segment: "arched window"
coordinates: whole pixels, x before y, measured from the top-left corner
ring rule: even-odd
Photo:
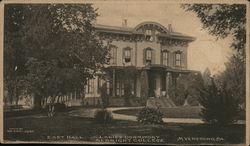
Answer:
[[[124,63],[128,63],[131,62],[132,58],[131,60],[132,57],[131,52],[132,48],[128,47],[127,47],[123,49],[123,61]]]
[[[162,64],[168,66],[169,64],[169,52],[167,51],[162,51]]]

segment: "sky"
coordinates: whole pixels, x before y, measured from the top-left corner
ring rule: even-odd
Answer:
[[[172,25],[173,31],[178,32],[195,37],[196,39],[195,41],[189,44],[188,51],[188,69],[201,71],[202,72],[208,67],[213,75],[225,70],[225,64],[223,63],[227,62],[228,58],[232,53],[232,49],[230,48],[230,44],[232,40],[228,38],[222,40],[218,40],[213,36],[210,35],[206,30],[202,29],[202,24],[199,19],[194,12],[188,12],[181,8],[179,4],[169,3],[162,3],[144,2],[142,3],[136,2],[124,3],[95,3],[93,7],[98,8],[98,12],[100,16],[97,17],[96,23],[101,24],[115,26],[122,26],[123,19],[127,19],[127,23],[128,27],[134,27],[140,23],[144,21],[154,21],[159,23],[166,27],[170,24]]]

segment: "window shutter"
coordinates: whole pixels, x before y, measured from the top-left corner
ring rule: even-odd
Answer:
[[[114,56],[113,54],[114,61],[114,64],[117,64],[117,48],[115,47],[116,48],[112,48],[114,49],[113,52]]]
[[[125,48],[123,48],[122,53],[122,63],[125,63]]]
[[[131,48],[130,54],[131,52],[130,56],[131,54],[131,65],[135,64],[132,62],[134,62],[133,49]]]
[[[184,56],[185,58],[183,51],[181,54],[181,67],[184,68],[185,67],[185,63],[184,60],[185,62]]]
[[[143,52],[143,63],[145,66],[146,62],[146,49],[144,49]]]
[[[154,60],[156,59],[155,56],[155,51],[156,50],[152,49],[152,64],[155,64],[156,61]]]
[[[173,65],[175,68],[176,64],[176,52],[174,52],[172,53],[173,57]]]
[[[161,51],[161,57],[160,62],[162,66],[163,64],[163,51]]]

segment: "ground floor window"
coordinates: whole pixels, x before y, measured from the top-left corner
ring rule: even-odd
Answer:
[[[124,80],[119,79],[118,81],[117,79],[116,86],[116,95],[119,96],[123,96],[124,94]]]
[[[87,83],[85,87],[85,93],[88,93],[89,94],[94,92],[94,79],[87,79]]]
[[[111,90],[112,90],[110,85],[110,81],[108,79],[106,83],[107,89],[107,95],[110,95],[111,94]]]

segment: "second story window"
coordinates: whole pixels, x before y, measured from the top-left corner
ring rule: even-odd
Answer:
[[[181,52],[176,52],[175,55],[175,66],[177,67],[181,67]]]
[[[147,63],[151,63],[152,61],[152,50],[148,50],[150,49],[146,50],[146,61]]]
[[[168,61],[169,55],[168,51],[163,51],[162,54],[162,64],[168,66]]]
[[[124,48],[123,53],[123,59],[124,63],[128,63],[131,62],[131,48]]]
[[[144,49],[144,64],[148,64],[153,63],[153,49],[149,48],[145,48],[147,49]]]
[[[110,65],[115,65],[117,62],[117,47],[113,46],[111,46],[110,53],[110,61],[109,59]]]

